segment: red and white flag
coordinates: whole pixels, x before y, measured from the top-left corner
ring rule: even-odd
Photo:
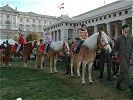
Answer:
[[[64,9],[64,3],[62,3],[57,7],[60,9]]]

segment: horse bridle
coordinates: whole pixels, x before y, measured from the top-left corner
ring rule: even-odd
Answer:
[[[103,45],[103,47],[104,47],[110,43],[105,43],[107,44]]]

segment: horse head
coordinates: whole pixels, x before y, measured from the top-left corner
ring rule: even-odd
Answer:
[[[68,54],[70,54],[69,50],[70,52],[70,50],[69,46],[67,42],[63,42],[63,44],[62,51]]]
[[[110,53],[112,50],[109,44],[109,38],[103,31],[99,30],[99,34],[97,38],[97,47],[99,48],[103,48],[109,51]]]

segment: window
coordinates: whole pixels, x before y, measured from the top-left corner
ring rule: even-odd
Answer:
[[[119,12],[120,17],[122,14],[122,12]]]
[[[111,18],[111,15],[107,16],[110,18]]]
[[[7,18],[9,18],[9,15],[7,15]]]
[[[27,19],[27,22],[29,22],[29,19]]]
[[[116,17],[116,13],[114,13],[113,16]]]
[[[33,24],[35,21],[35,19],[33,19]]]
[[[104,19],[106,19],[106,16],[104,16]]]
[[[20,22],[22,22],[22,18],[21,17]]]
[[[126,14],[129,12],[126,10],[125,13]]]

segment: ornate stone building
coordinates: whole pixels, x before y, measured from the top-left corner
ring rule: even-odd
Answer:
[[[51,16],[36,14],[32,12],[21,12],[16,10],[18,9],[13,9],[7,5],[2,7],[0,7],[0,38],[11,38],[12,35],[16,33],[22,32],[26,34],[29,32],[38,32],[40,33],[40,37],[44,37],[48,30],[49,31],[50,31],[55,42],[56,41],[67,41],[68,38],[72,38],[73,40],[76,36],[77,38],[77,32],[80,27],[81,24],[83,23],[87,25],[87,29],[90,36],[98,31],[98,28],[103,28],[103,29],[109,36],[114,38],[116,39],[121,32],[121,27],[124,23],[128,23],[130,28],[130,35],[133,35],[133,1],[131,0],[120,0],[115,2],[114,2],[104,6],[98,8],[70,18],[66,15],[62,15],[59,17]]]
[[[87,29],[89,34],[91,35],[97,32],[98,30],[98,28],[103,28],[103,29],[111,38],[115,38],[116,39],[121,32],[121,26],[126,23],[128,23],[130,28],[130,35],[133,35],[133,1],[131,0],[120,0],[115,2],[114,2],[96,9],[95,9],[91,11],[86,12],[77,16],[75,16],[72,18],[66,18],[69,16],[62,16],[63,18],[63,20],[57,22],[48,26],[49,27],[44,28],[44,33],[46,33],[48,29],[49,30],[50,30],[53,37],[54,41],[59,41],[57,40],[65,41],[69,38],[73,38],[74,39],[77,35],[77,30],[81,27],[79,26],[83,23],[87,25]]]
[[[49,25],[58,21],[56,17],[54,16],[50,16],[37,14],[32,12],[23,12],[17,11],[17,7],[16,9],[10,8],[8,4],[6,6],[0,7],[0,38],[12,38],[12,35],[15,34],[22,32],[26,34],[30,32],[36,32],[40,33],[40,36],[43,37],[43,28],[44,28]]]

